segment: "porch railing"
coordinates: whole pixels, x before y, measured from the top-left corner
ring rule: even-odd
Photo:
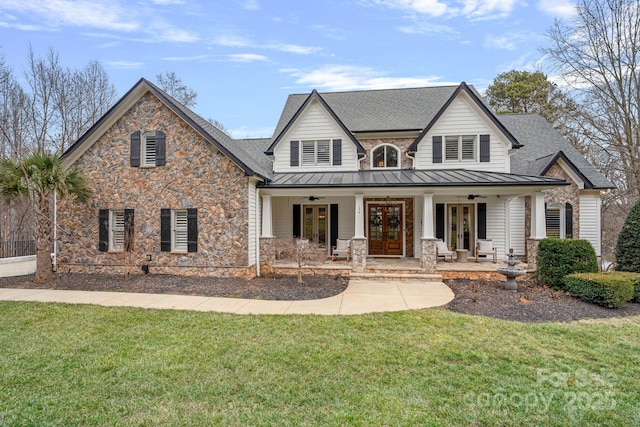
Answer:
[[[16,240],[12,241],[0,241],[0,258],[8,258],[32,255],[36,255],[36,245],[35,240]]]

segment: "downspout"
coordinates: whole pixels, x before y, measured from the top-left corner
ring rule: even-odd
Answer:
[[[54,214],[53,223],[53,251],[51,255],[52,269],[55,273],[57,270],[57,192],[54,192],[54,203],[53,216]]]
[[[415,151],[414,153],[410,153],[408,150],[405,154],[407,158],[409,158],[411,161],[411,169],[415,169]],[[412,154],[414,155],[411,155]]]
[[[256,276],[260,278],[260,244],[261,242],[260,237],[262,232],[261,227],[261,211],[261,203],[260,188],[256,187],[256,201],[255,205],[256,213],[256,222],[255,227],[256,231],[255,235],[256,243],[255,247],[256,253]]]

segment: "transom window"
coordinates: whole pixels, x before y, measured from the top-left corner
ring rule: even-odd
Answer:
[[[175,251],[188,251],[188,221],[187,210],[185,209],[183,210],[176,210],[172,211],[172,249]]]
[[[399,167],[399,151],[396,147],[389,145],[382,145],[377,147],[373,150],[372,157],[372,168],[395,168]]]
[[[331,155],[330,149],[331,147],[330,140],[302,140],[302,165],[330,165]]]
[[[156,166],[156,155],[157,151],[156,138],[156,132],[147,132],[142,135],[141,141],[141,166]]]
[[[472,161],[476,160],[476,153],[477,139],[476,135],[459,135],[455,136],[445,136],[445,161]]]

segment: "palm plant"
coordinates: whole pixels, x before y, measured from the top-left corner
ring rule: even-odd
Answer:
[[[35,279],[38,282],[46,282],[52,278],[51,260],[52,236],[53,221],[52,216],[53,198],[56,193],[59,200],[70,197],[80,204],[86,202],[91,193],[81,172],[76,169],[66,169],[57,155],[40,152],[36,152],[19,160],[14,160],[6,158],[0,159],[0,195],[5,198],[27,198],[33,207],[35,215],[35,233],[37,263]]]

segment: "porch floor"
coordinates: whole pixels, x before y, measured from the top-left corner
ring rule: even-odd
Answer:
[[[504,276],[497,272],[497,268],[507,267],[506,263],[500,260],[495,264],[490,260],[482,260],[477,263],[473,260],[469,262],[445,262],[438,260],[436,267],[436,273],[446,279],[453,278],[466,278],[477,279],[481,278],[492,279],[504,279]],[[420,264],[420,260],[415,258],[389,258],[367,257],[367,271],[376,272],[399,272],[419,274],[423,272]],[[303,270],[312,274],[336,274],[351,275],[351,262],[341,259],[336,261],[328,260],[324,263],[311,266],[303,266]],[[275,268],[277,272],[288,274],[294,274],[297,264],[289,262],[285,263],[276,261]],[[527,265],[522,263],[516,267],[527,270]]]

